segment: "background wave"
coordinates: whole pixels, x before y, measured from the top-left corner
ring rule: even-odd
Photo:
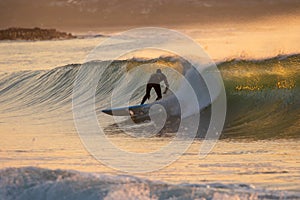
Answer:
[[[256,188],[254,186],[245,184],[224,184],[220,183],[200,184],[169,184],[161,182],[157,182],[126,175],[114,176],[104,175],[92,173],[84,173],[71,170],[53,170],[31,167],[25,167],[23,168],[9,168],[0,170],[1,183],[0,184],[0,198],[8,200],[13,199],[17,199],[24,200],[28,199],[32,200],[37,199],[70,199],[74,200],[79,199],[134,199],[193,199],[202,198],[209,199],[238,198],[246,199],[250,198],[267,199],[294,199],[299,198],[299,192],[274,191]]]

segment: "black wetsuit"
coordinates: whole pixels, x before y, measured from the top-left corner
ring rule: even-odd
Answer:
[[[146,100],[150,98],[150,93],[152,88],[154,88],[157,95],[157,99],[155,100],[158,100],[162,98],[160,83],[160,82],[164,81],[165,84],[168,89],[169,85],[166,77],[163,73],[159,72],[152,74],[147,84],[146,89],[146,93],[142,100],[141,105],[145,103]]]

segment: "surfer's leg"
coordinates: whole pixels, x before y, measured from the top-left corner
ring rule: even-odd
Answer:
[[[150,98],[150,93],[152,86],[151,84],[147,84],[146,89],[146,93],[142,100],[141,105],[143,105],[144,104],[146,100]]]
[[[160,84],[156,84],[153,86],[155,90],[157,95],[157,99],[155,100],[160,100],[162,97]]]

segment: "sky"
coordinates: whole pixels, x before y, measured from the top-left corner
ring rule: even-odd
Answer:
[[[286,17],[295,19],[299,19],[300,13],[300,0],[150,0],[54,0],[0,0],[0,28],[17,27],[31,27],[54,28],[67,31],[92,31],[104,29],[118,29],[122,27],[131,28],[145,26],[163,26],[171,28],[190,26],[214,26],[228,24],[239,24],[250,23],[258,20],[271,19],[275,22]]]

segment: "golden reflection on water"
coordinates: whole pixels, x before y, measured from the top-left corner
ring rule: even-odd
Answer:
[[[282,89],[292,89],[296,87],[296,84],[294,80],[281,80],[277,82],[277,88]]]
[[[263,86],[251,85],[239,85],[235,87],[235,90],[239,91],[246,90],[253,91],[260,90],[264,87]]]
[[[159,180],[174,183],[196,183],[211,182],[234,183],[246,183],[273,189],[284,189],[295,190],[299,189],[300,181],[300,168],[299,141],[295,140],[272,140],[251,141],[237,140],[233,141],[229,140],[220,140],[210,154],[205,159],[199,159],[199,151],[202,141],[196,139],[190,147],[177,161],[162,169],[150,173],[134,174],[133,175],[154,180]],[[116,174],[124,174],[124,172],[115,170],[108,167],[96,160],[87,152],[75,131],[66,131],[63,127],[58,128],[52,127],[45,128],[27,129],[22,122],[15,126],[11,126],[3,124],[1,126],[0,154],[1,161],[0,168],[31,166],[54,169],[69,169],[90,172],[94,172]],[[126,151],[146,153],[144,152],[154,151],[167,144],[173,138],[157,137],[146,139],[137,139],[120,135],[113,135],[108,137],[115,145]],[[123,161],[125,166],[127,158],[122,157],[118,158]],[[155,161],[149,160],[149,164]],[[137,168],[140,166],[133,166]]]
[[[284,79],[286,80],[280,80],[274,84],[274,88],[281,89],[294,89],[296,86],[295,80],[290,80]],[[264,85],[260,84],[262,85],[239,85],[235,86],[235,90],[240,91],[258,91],[268,87],[264,87]],[[271,89],[273,89],[272,87]]]

